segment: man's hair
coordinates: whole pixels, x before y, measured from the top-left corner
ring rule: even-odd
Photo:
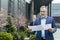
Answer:
[[[41,5],[40,10],[43,9],[47,10],[46,6],[42,6]]]

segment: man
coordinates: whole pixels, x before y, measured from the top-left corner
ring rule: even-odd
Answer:
[[[56,30],[56,26],[53,18],[48,16],[47,15],[47,8],[44,6],[43,5],[40,9],[40,17],[36,19],[36,22],[35,20],[34,25],[43,25],[48,24],[52,24],[51,28],[47,29],[49,30],[44,30],[36,31],[36,40],[54,40],[53,33],[55,33],[57,29]],[[28,31],[31,32],[32,32],[30,28]]]

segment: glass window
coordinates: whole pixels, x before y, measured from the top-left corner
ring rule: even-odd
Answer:
[[[60,3],[54,3],[56,4],[52,4],[52,11],[51,16],[54,17],[56,23],[60,23]]]
[[[25,6],[25,0],[18,0],[18,9],[20,10],[20,14],[24,15],[25,13],[25,8],[26,4]]]

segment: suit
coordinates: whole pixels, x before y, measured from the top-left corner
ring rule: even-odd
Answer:
[[[54,40],[53,34],[54,33],[55,33],[57,29],[53,18],[52,17],[48,17],[48,15],[46,19],[46,24],[52,24],[52,28],[54,28],[54,31],[53,33],[51,32],[49,30],[45,30],[45,36],[46,40]],[[36,40],[41,40],[41,31],[35,31],[37,32],[36,36]],[[35,22],[34,21],[34,25],[40,25],[41,23],[41,18],[37,18]]]

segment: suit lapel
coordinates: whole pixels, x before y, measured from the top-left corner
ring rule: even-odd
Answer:
[[[48,20],[47,22],[48,18],[48,15],[46,19],[46,24],[48,24]]]
[[[41,18],[39,18],[39,24],[41,24]]]

